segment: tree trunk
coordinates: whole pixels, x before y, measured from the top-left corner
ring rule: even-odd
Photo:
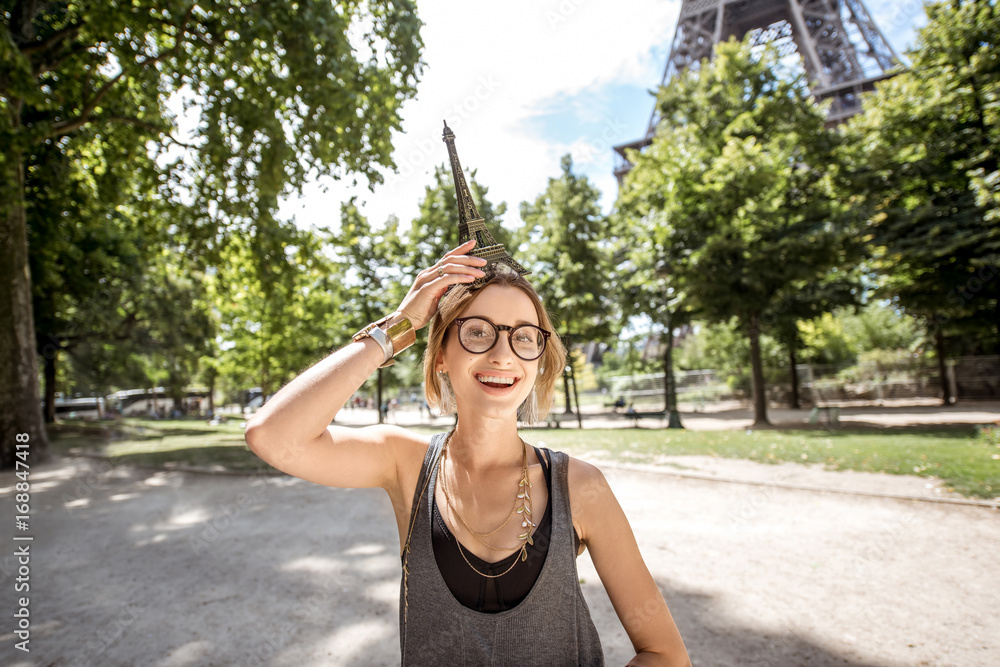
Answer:
[[[0,277],[0,361],[0,469],[15,469],[18,452],[29,452],[29,465],[50,459],[48,442],[41,409],[31,288],[24,197],[24,175],[22,154],[7,149],[8,168],[0,177],[9,180],[2,188],[4,201],[0,200]]]
[[[582,412],[580,408],[579,400],[577,390],[577,384],[575,378],[575,373],[571,364],[570,371],[574,402],[576,407],[576,411],[578,426],[581,430],[583,428],[582,421]]]
[[[673,334],[671,322],[671,316],[668,312],[667,319],[665,348],[663,361],[664,365],[665,393],[665,408],[668,418],[668,428],[684,428],[681,422],[676,403],[676,382],[672,360],[673,340]]]
[[[993,271],[992,279],[995,289],[994,291],[995,303],[994,313],[997,337],[997,341],[994,352],[1000,355],[1000,276],[997,275],[1000,270],[1000,265],[996,265],[992,267]]]
[[[55,403],[56,381],[56,355],[59,353],[55,350],[46,350],[44,356],[44,421],[47,423],[54,423],[56,419]]]
[[[749,336],[752,372],[752,388],[754,408],[754,425],[768,425],[766,390],[764,383],[759,337],[760,333],[760,318],[759,313],[753,312],[750,316]]]
[[[793,409],[800,409],[800,400],[797,373],[797,360],[794,340],[788,347],[790,370],[791,396],[790,407]]]
[[[953,398],[951,394],[951,388],[948,379],[947,373],[945,337],[940,326],[936,326],[934,334],[936,351],[938,359],[938,367],[942,393],[942,401],[943,405],[949,405],[953,402]]]
[[[569,381],[569,376],[572,372],[573,364],[572,360],[571,335],[567,332],[563,337],[563,343],[567,352],[566,359],[567,366],[564,368],[563,377],[564,385],[565,407],[564,414],[572,414],[571,397]]]

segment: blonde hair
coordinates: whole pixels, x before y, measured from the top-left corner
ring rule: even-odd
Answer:
[[[440,300],[437,311],[430,324],[427,344],[423,358],[425,394],[428,404],[443,414],[454,413],[456,406],[449,386],[442,387],[442,379],[435,370],[436,359],[445,343],[450,326],[474,300],[482,287],[493,285],[517,289],[526,294],[533,303],[540,327],[551,332],[545,350],[539,360],[539,369],[532,392],[521,408],[521,420],[528,423],[538,422],[547,415],[552,405],[555,384],[565,368],[566,352],[549,315],[533,286],[520,275],[500,271],[481,287],[474,288],[466,284],[457,284]]]

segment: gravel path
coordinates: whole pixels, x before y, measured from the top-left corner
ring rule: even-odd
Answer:
[[[285,476],[242,477],[112,467],[94,459],[66,458],[32,469],[31,654],[13,650],[14,557],[0,555],[0,617],[0,664],[16,667],[31,665],[267,665],[398,665],[398,540],[389,502],[381,491],[330,489]],[[602,466],[631,521],[647,563],[666,596],[695,665],[1000,665],[1000,515],[990,508],[783,488],[780,468],[744,462],[713,471],[720,477],[744,476],[752,485],[676,476],[677,464],[711,476],[710,461],[661,462],[660,472]],[[587,555],[578,560],[583,585],[611,665],[626,663],[631,654],[629,644]],[[863,473],[847,489],[841,472],[810,471],[810,483],[849,491],[856,485],[882,487]],[[13,525],[13,473],[0,474],[0,501],[4,525]],[[920,487],[927,480],[895,477]]]

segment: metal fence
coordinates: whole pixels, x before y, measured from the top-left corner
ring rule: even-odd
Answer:
[[[800,364],[796,369],[800,399],[805,404],[823,404],[843,401],[921,398],[940,398],[942,394],[939,366],[934,359],[916,358],[893,362],[865,362],[849,365]],[[952,395],[959,399],[1000,399],[1000,356],[978,356],[947,359],[946,364],[946,378],[950,385]],[[678,401],[698,404],[726,400],[746,400],[749,396],[746,379],[750,372],[731,374],[707,369],[675,372]],[[606,379],[600,391],[595,393],[611,401],[621,397],[630,402],[646,403],[661,402],[664,394],[664,374],[615,376]],[[790,367],[764,369],[769,399],[778,402],[789,402],[791,393]]]

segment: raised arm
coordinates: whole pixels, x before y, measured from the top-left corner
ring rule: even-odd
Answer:
[[[628,520],[602,473],[594,466],[571,458],[568,477],[572,513],[581,541],[589,549],[597,572],[636,652],[636,656],[628,663],[629,667],[651,665],[675,667],[690,667],[691,663],[682,639],[665,601],[642,558]]]
[[[292,380],[272,397],[246,424],[245,440],[252,451],[273,467],[311,482],[336,487],[388,487],[396,482],[396,467],[399,449],[422,439],[398,427],[376,426],[358,429],[330,425],[335,415],[383,361],[382,347],[370,338],[363,338],[338,350]],[[436,310],[438,300],[451,284],[470,282],[483,273],[478,268],[486,261],[466,254],[476,243],[471,241],[446,254],[437,264],[419,273],[404,301],[384,326],[388,327],[405,317],[418,330],[428,323]]]

